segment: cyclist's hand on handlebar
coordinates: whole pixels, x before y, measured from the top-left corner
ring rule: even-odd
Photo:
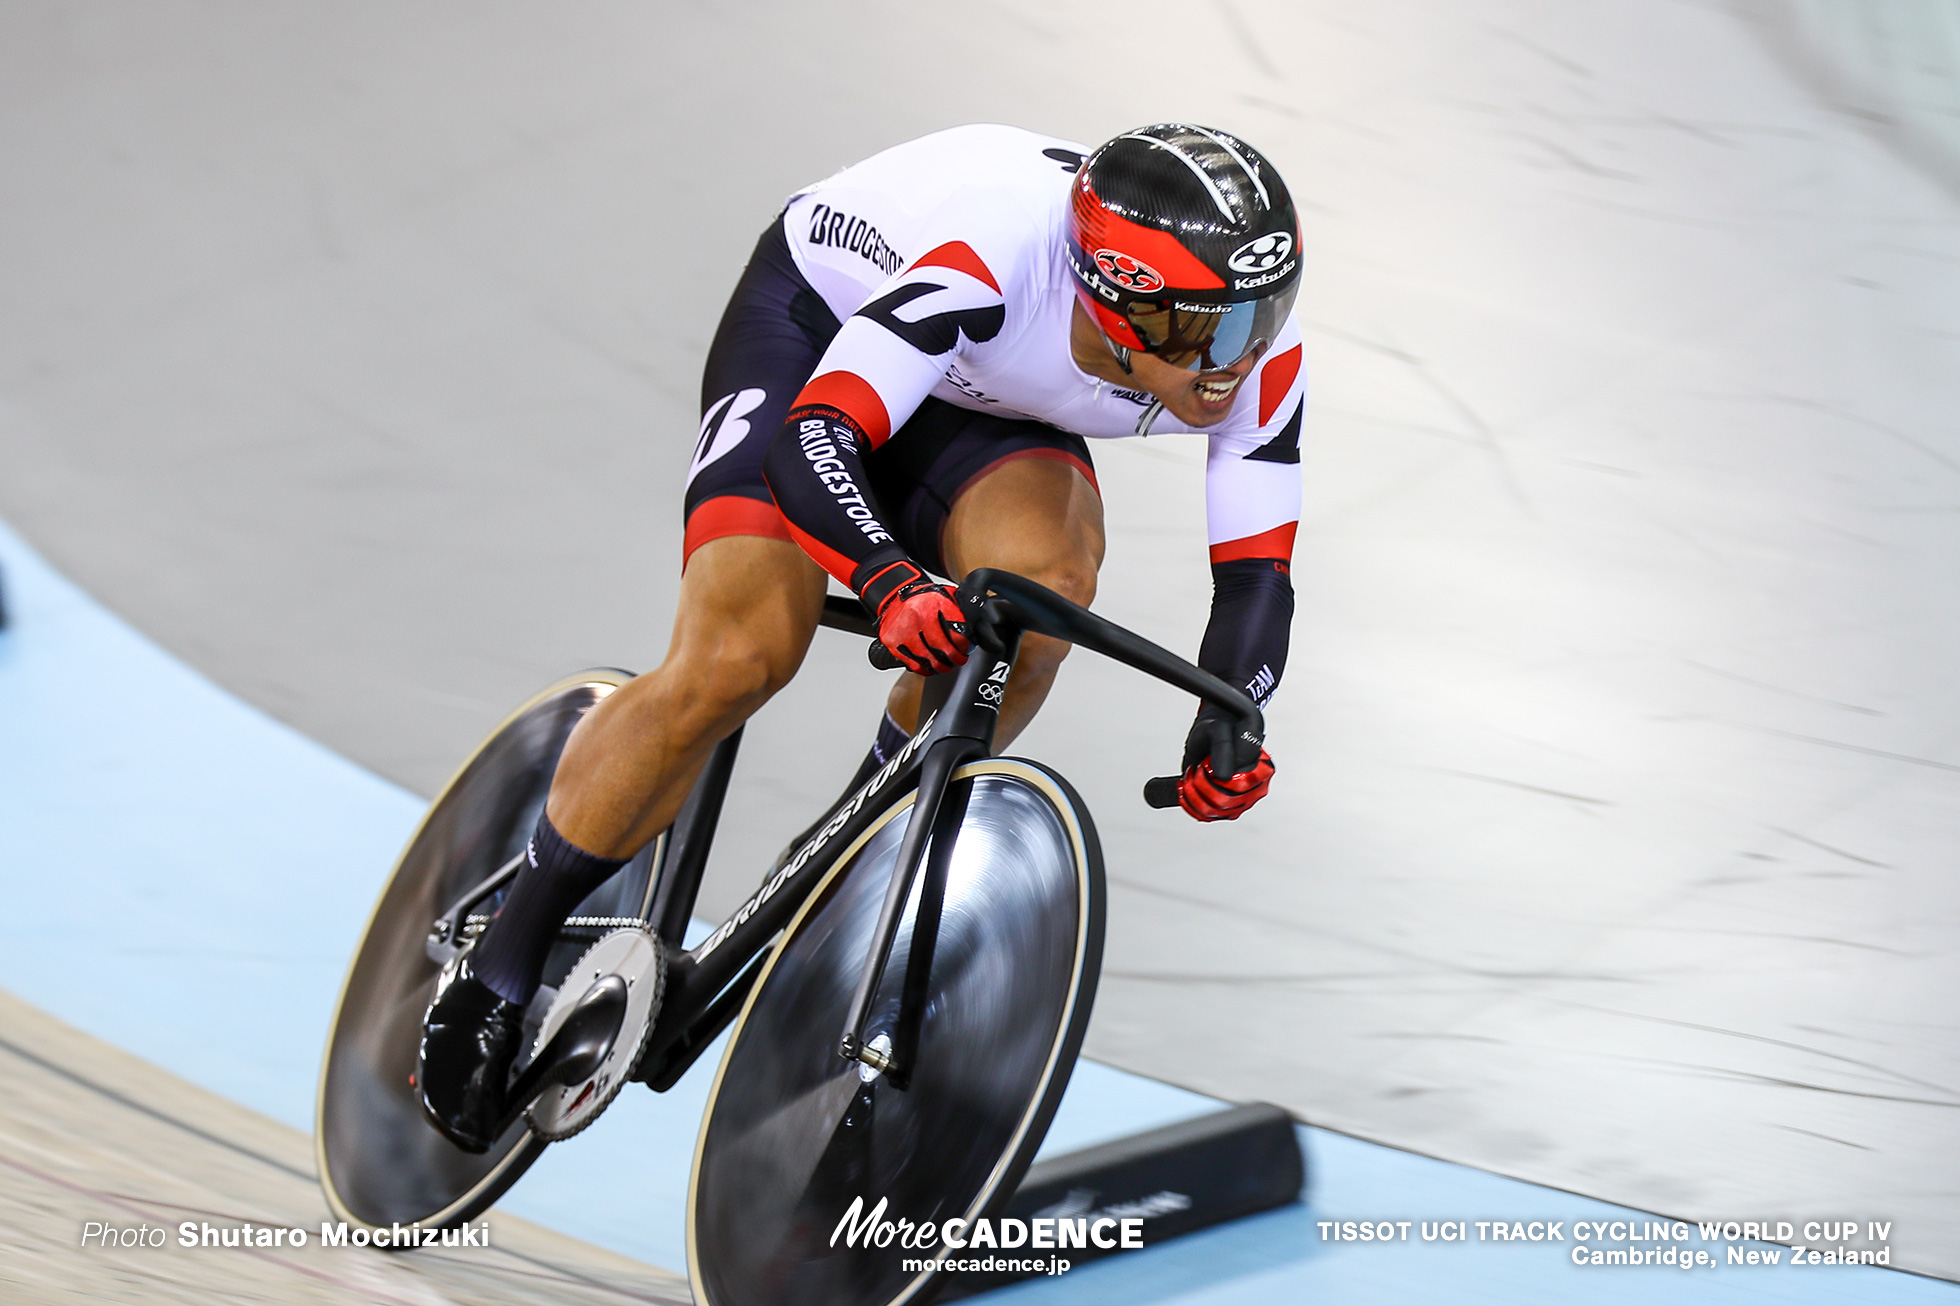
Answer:
[[[962,613],[954,599],[954,587],[935,583],[914,568],[915,577],[887,594],[878,605],[879,641],[910,670],[921,675],[939,674],[965,663],[969,646]]]
[[[1250,770],[1222,779],[1214,775],[1208,758],[1202,758],[1186,769],[1178,784],[1179,806],[1198,821],[1235,820],[1267,794],[1275,767],[1270,755],[1262,748],[1257,762]]]
[[[1269,754],[1260,747],[1256,760],[1248,759],[1247,747],[1255,742],[1251,738],[1235,739],[1232,720],[1220,709],[1208,705],[1199,712],[1188,735],[1184,752],[1184,769],[1177,783],[1178,806],[1199,821],[1234,820],[1266,795],[1275,767]],[[1229,772],[1232,766],[1245,766],[1244,770]]]

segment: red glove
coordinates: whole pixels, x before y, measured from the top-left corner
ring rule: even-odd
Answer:
[[[881,643],[910,670],[923,676],[946,672],[964,663],[970,646],[964,632],[963,615],[953,597],[953,587],[935,583],[922,575],[888,594],[878,606],[879,638]]]
[[[1258,761],[1252,769],[1221,780],[1212,773],[1208,759],[1202,758],[1186,769],[1179,783],[1179,805],[1193,818],[1200,821],[1235,820],[1267,794],[1275,767],[1270,755],[1262,748]]]

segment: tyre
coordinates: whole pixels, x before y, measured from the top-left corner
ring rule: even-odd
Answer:
[[[944,1254],[939,1240],[910,1248],[833,1235],[856,1202],[859,1221],[884,1200],[884,1220],[918,1225],[995,1215],[1009,1199],[1037,1149],[1068,1081],[1090,1013],[1100,966],[1104,921],[1102,856],[1088,814],[1067,782],[1039,765],[1015,759],[987,759],[958,769],[948,802],[965,788],[966,806],[948,872],[915,1063],[904,1089],[837,1053],[839,1039],[865,963],[915,794],[905,794],[839,856],[784,933],[729,1039],[697,1143],[688,1211],[689,1264],[696,1300],[706,1306],[833,1306],[922,1300],[934,1275],[903,1264]],[[895,1022],[922,868],[865,1030],[869,1042]]]
[[[454,1225],[485,1209],[518,1178],[546,1146],[519,1119],[483,1155],[466,1155],[426,1122],[414,1082],[422,1023],[440,968],[429,934],[438,916],[520,854],[542,810],[564,741],[585,712],[632,677],[626,672],[607,669],[581,673],[554,684],[518,709],[485,741],[438,795],[405,849],[375,907],[344,983],[330,1029],[316,1104],[315,1160],[329,1207],[337,1219],[371,1227]],[[582,917],[624,917],[640,911],[651,853],[642,853],[577,909]],[[534,1026],[550,1003],[554,986],[591,940],[574,929],[552,949],[539,999],[532,1004],[526,1025]],[[479,922],[501,903],[501,889],[470,910]]]

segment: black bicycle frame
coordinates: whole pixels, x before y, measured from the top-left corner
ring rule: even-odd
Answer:
[[[913,813],[899,851],[875,938],[839,1043],[840,1055],[880,1070],[897,1088],[905,1088],[917,1038],[948,864],[965,805],[965,787],[951,783],[958,767],[991,754],[1000,705],[1023,631],[1042,633],[1113,658],[1221,707],[1235,719],[1235,733],[1215,746],[1213,766],[1222,775],[1247,769],[1263,742],[1263,718],[1248,695],[1169,651],[1014,573],[982,568],[968,577],[958,593],[973,651],[957,673],[929,680],[920,728],[885,767],[835,805],[815,831],[722,925],[690,951],[681,947],[706,864],[742,731],[718,744],[673,828],[663,839],[650,874],[656,877],[647,914],[668,955],[665,995],[636,1078],[661,1091],[672,1085],[735,1016],[764,967],[771,942],[806,900],[820,878],[805,873],[825,848],[849,844],[888,808],[885,799],[917,785]],[[863,1026],[893,949],[906,902],[927,848],[932,847],[915,922],[899,1013],[888,1050],[868,1045]],[[854,600],[827,598],[822,624],[873,638],[877,630]]]
[[[668,960],[661,1006],[635,1077],[660,1092],[672,1086],[736,1015],[766,963],[770,943],[808,897],[818,878],[804,873],[825,848],[847,844],[884,810],[886,796],[906,791],[937,726],[937,715],[924,719],[919,730],[877,774],[837,802],[797,851],[712,933],[692,949],[683,949],[683,938],[704,875],[742,732],[738,730],[716,746],[675,822],[662,841],[649,873],[654,879],[648,923],[660,936]],[[820,623],[834,629],[875,638],[877,628],[854,599],[828,596]]]

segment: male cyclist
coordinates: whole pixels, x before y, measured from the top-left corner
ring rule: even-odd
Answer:
[[[965,126],[900,145],[798,193],[762,237],[726,309],[705,365],[702,424],[687,484],[683,576],[672,644],[663,665],[606,697],[571,734],[538,826],[502,909],[428,1013],[418,1077],[429,1116],[459,1148],[482,1152],[493,1140],[529,1004],[552,942],[575,905],[673,820],[707,754],[792,677],[817,626],[828,574],[860,596],[886,644],[912,671],[896,686],[862,778],[915,729],[922,677],[960,665],[968,651],[950,586],[933,579],[999,566],[1088,604],[1105,547],[1101,503],[1086,439],[1182,432],[1208,435],[1206,491],[1214,599],[1199,663],[1265,703],[1284,669],[1293,599],[1288,569],[1300,502],[1301,346],[1291,307],[1299,275],[1297,219],[1284,183],[1260,153],[1223,131],[1165,123],[1121,135],[1095,151],[1009,127]],[[1267,754],[1239,775],[1214,775],[1207,760],[1218,721],[1202,710],[1185,743],[1180,803],[1197,820],[1234,819],[1264,796],[1274,767]],[[1032,633],[1023,640],[996,736],[1004,747],[1044,701],[1067,645]]]

